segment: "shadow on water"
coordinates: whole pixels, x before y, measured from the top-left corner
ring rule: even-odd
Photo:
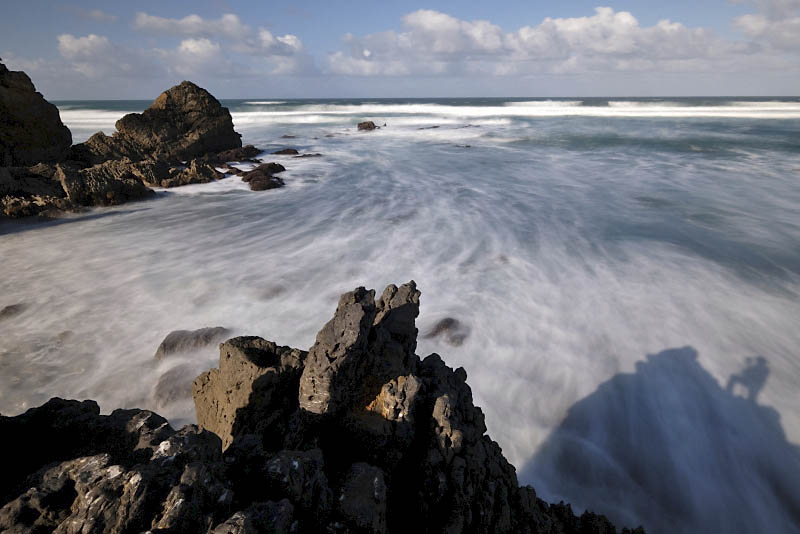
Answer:
[[[5,217],[0,214],[0,235],[7,235],[37,229],[48,228],[80,221],[85,221],[104,218],[116,215],[117,216],[141,211],[148,208],[109,209],[107,208],[102,211],[93,211],[80,215],[70,215],[59,218],[45,218],[27,217],[19,219],[13,219]]]
[[[769,375],[768,361],[762,356],[748,358],[742,371],[731,376],[725,389],[699,364],[696,349],[686,347],[663,351],[637,363],[634,374],[618,374],[599,386],[596,391],[572,406],[563,421],[520,472],[520,483],[531,483],[545,500],[565,500],[577,507],[605,513],[617,524],[634,525],[643,524],[649,533],[679,532],[774,533],[800,533],[800,448],[788,442],[777,411],[756,401]]]

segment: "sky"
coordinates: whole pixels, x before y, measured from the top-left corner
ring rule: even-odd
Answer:
[[[10,70],[25,70],[47,99],[150,99],[184,79],[192,80],[220,98],[466,97],[473,96],[800,96],[800,0],[636,0],[492,1],[443,0],[413,1],[379,0],[297,1],[176,0],[88,1],[0,0],[0,57]]]

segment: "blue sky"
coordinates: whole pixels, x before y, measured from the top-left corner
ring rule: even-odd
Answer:
[[[195,1],[82,2],[4,1],[0,26],[0,55],[9,68],[26,71],[49,99],[150,98],[181,79],[192,79],[222,98],[280,97],[516,96],[800,95],[800,0],[606,1],[575,0],[557,3],[525,0],[485,2],[445,1],[410,2],[384,1],[270,2],[219,0]]]

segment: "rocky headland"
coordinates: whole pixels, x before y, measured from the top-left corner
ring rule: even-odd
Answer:
[[[116,130],[110,137],[99,131],[85,142],[73,145],[69,129],[61,122],[57,108],[45,100],[24,72],[11,72],[0,62],[0,211],[8,217],[55,216],[87,207],[116,205],[154,197],[153,187],[166,188],[213,181],[244,172],[227,164],[233,162],[262,163],[257,157],[263,151],[250,145],[242,146],[241,137],[234,129],[230,113],[207,91],[187,80],[165,91],[142,113],[131,113],[116,121]],[[272,175],[285,169],[261,166],[257,178],[249,180],[252,191],[259,191],[283,186],[284,181]]]
[[[148,410],[128,409],[101,416],[96,402],[54,399],[17,417],[0,417],[3,455],[7,460],[0,486],[0,531],[7,533],[319,533],[447,532],[454,533],[611,533],[617,531],[605,517],[588,511],[577,517],[567,503],[549,504],[537,498],[534,488],[518,485],[515,470],[486,432],[483,413],[473,403],[465,369],[450,369],[437,353],[421,358],[415,354],[420,295],[413,281],[398,287],[390,284],[376,300],[375,292],[361,287],[342,295],[332,319],[321,329],[309,351],[282,346],[258,337],[235,337],[220,344],[219,367],[198,376],[191,387],[198,423],[175,431],[164,418]],[[158,348],[161,354],[224,334],[224,328],[176,333]]]

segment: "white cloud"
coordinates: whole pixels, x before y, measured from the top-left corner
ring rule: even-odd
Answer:
[[[548,73],[635,72],[647,71],[684,72],[735,68],[735,63],[748,66],[760,49],[759,43],[725,41],[706,28],[690,28],[678,22],[663,20],[652,26],[641,26],[632,13],[599,6],[591,16],[568,18],[547,18],[537,25],[524,26],[513,32],[506,32],[488,20],[465,21],[434,10],[419,10],[403,17],[403,31],[389,31],[358,37],[345,35],[345,50],[328,55],[327,68],[335,74],[365,76],[446,75],[492,75],[509,76]],[[800,29],[792,23],[784,22],[785,27],[771,37],[787,45],[800,37]],[[781,10],[800,0],[771,0]],[[757,20],[744,20],[756,29],[761,22]]]
[[[191,38],[183,40],[176,50],[171,52],[160,50],[161,54],[172,68],[183,75],[189,75],[193,72],[209,71],[214,68],[213,62],[217,63],[217,68],[233,65],[231,54],[243,54],[254,56],[259,65],[259,71],[274,74],[307,74],[315,71],[312,58],[305,52],[302,42],[297,36],[290,34],[279,36],[262,27],[254,30],[234,14],[224,14],[218,19],[205,19],[195,13],[179,19],[154,16],[140,11],[136,16],[132,27],[137,30],[161,35]],[[238,75],[245,75],[252,69],[237,65],[229,71]],[[198,53],[203,47],[203,54]]]
[[[105,12],[99,9],[91,9],[93,10],[84,11],[82,15],[86,18],[94,20],[100,22],[115,22],[119,19],[117,16]]]
[[[173,19],[150,15],[140,11],[135,17],[133,25],[134,29],[152,33],[179,36],[210,37],[221,35],[231,39],[242,39],[251,33],[250,27],[242,22],[236,14],[224,14],[218,19],[204,19],[198,15],[191,14],[179,19]]]
[[[735,26],[750,38],[767,46],[786,51],[800,51],[800,0],[758,0],[753,2],[760,12],[756,14],[749,14],[738,17],[734,20]]]
[[[124,48],[111,43],[107,37],[94,34],[78,37],[69,34],[58,35],[58,50],[62,57],[68,61],[72,70],[90,78],[97,79],[110,76],[123,77],[139,77],[148,78],[156,75],[161,71],[147,54],[140,50]]]

